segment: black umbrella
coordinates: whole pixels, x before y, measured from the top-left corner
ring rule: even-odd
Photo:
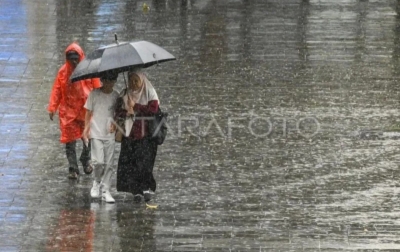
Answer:
[[[164,49],[159,46],[147,41],[120,42],[119,43],[115,34],[116,43],[102,47],[101,47],[90,53],[78,64],[71,76],[71,81],[73,82],[84,79],[100,77],[104,72],[112,70],[116,73],[124,72],[134,68],[145,68],[160,63],[177,59],[174,56]]]

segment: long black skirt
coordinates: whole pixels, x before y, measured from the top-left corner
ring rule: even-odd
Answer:
[[[143,191],[149,190],[156,191],[156,182],[153,175],[153,169],[157,152],[157,144],[153,141],[146,137],[139,140],[135,140],[124,137],[121,143],[121,149],[118,162],[117,177],[117,191],[124,192],[129,192],[135,194],[143,194]]]

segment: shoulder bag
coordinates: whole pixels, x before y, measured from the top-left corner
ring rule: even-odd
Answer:
[[[158,112],[154,115],[154,119],[149,121],[148,126],[150,138],[154,141],[159,145],[163,144],[164,141],[166,137],[168,129],[167,126],[167,121],[168,113],[164,112],[162,112],[160,108],[159,108]]]

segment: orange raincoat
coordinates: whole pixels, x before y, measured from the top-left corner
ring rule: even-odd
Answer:
[[[59,70],[53,86],[47,111],[55,113],[58,108],[59,112],[60,125],[61,133],[60,142],[67,143],[75,140],[81,138],[84,128],[84,121],[86,110],[84,109],[84,105],[89,94],[92,89],[101,87],[99,78],[77,81],[71,84],[70,77],[73,71],[73,66],[67,61]],[[65,54],[70,51],[76,51],[80,57],[79,62],[85,58],[83,50],[78,44],[72,43],[65,49]]]

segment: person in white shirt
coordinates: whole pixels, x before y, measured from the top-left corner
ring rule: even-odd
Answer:
[[[116,101],[119,95],[117,91],[113,89],[115,83],[119,75],[112,72],[107,72],[100,79],[102,83],[102,87],[91,91],[87,100],[84,106],[86,108],[84,139],[90,139],[91,147],[91,161],[94,168],[94,178],[93,185],[91,189],[91,198],[101,198],[108,203],[114,203],[115,201],[110,192],[110,184],[112,172],[113,172],[112,165],[114,155],[115,141],[115,126],[113,123],[113,115],[115,108]]]

